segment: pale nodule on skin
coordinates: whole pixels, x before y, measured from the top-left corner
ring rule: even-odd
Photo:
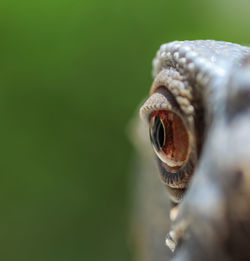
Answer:
[[[167,189],[170,200],[178,205],[172,210],[166,218],[171,219],[171,229],[166,238],[166,243],[175,254],[172,260],[213,260],[217,258],[221,260],[250,260],[250,253],[242,251],[238,241],[243,245],[250,240],[250,205],[242,204],[250,199],[250,188],[243,184],[250,184],[250,131],[248,122],[250,114],[250,48],[236,44],[210,40],[199,40],[197,41],[177,41],[162,45],[153,61],[153,74],[154,80],[150,91],[150,95],[140,110],[140,115],[149,131],[148,137],[152,144],[161,180]],[[236,205],[240,207],[234,216],[233,212]],[[171,260],[171,255],[167,255],[165,260]],[[243,179],[247,179],[245,183],[241,183]],[[159,256],[157,260],[164,260]],[[241,128],[240,132],[237,127]]]

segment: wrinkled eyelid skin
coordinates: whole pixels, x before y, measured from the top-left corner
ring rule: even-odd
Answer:
[[[193,89],[185,79],[176,71],[172,69],[164,69],[156,75],[150,92],[150,97],[140,109],[140,115],[143,120],[150,121],[149,117],[151,112],[158,110],[170,110],[174,109],[179,111],[179,113],[184,113],[185,117],[190,122],[192,122],[192,117],[195,111],[193,104],[192,106],[193,96]]]
[[[164,153],[158,154],[156,151],[156,157],[159,167],[161,179],[166,186],[172,201],[176,203],[180,202],[185,191],[185,189],[188,185],[190,178],[193,173],[197,158],[197,152],[195,128],[195,110],[193,102],[193,89],[189,84],[178,72],[173,69],[163,69],[155,78],[151,89],[149,97],[140,110],[140,116],[147,124],[149,128],[152,115],[158,112],[163,111],[169,112],[176,116],[182,123],[178,125],[186,129],[177,131],[177,138],[179,133],[187,133],[187,136],[184,137],[184,141],[187,145],[185,159],[180,167],[174,167],[174,163],[169,160],[167,165],[167,161],[161,160],[165,157],[160,157]]]

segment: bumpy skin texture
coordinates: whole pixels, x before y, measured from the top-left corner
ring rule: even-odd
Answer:
[[[250,48],[230,43],[207,40],[208,41],[194,41],[174,42],[162,45],[153,63],[154,67],[153,72],[155,80],[151,90],[151,96],[158,85],[164,85],[168,92],[172,93],[185,116],[196,134],[192,150],[196,152],[193,161],[194,167],[192,177],[185,185],[186,193],[178,198],[178,215],[174,217],[171,226],[171,231],[168,235],[167,240],[168,246],[175,250],[172,259],[170,254],[166,253],[165,258],[159,250],[150,249],[154,256],[154,261],[161,260],[223,260],[250,260],[250,252],[248,248],[250,240],[250,108]],[[141,115],[146,122],[150,111],[161,108],[162,104],[152,104],[148,102],[141,110]],[[179,179],[172,181],[167,178],[164,182],[166,186],[171,188]],[[147,194],[157,195],[158,191],[149,189]],[[157,235],[148,233],[144,238],[156,237]],[[148,227],[158,225],[145,221]],[[142,206],[146,204],[141,198],[140,202]],[[170,219],[166,213],[165,220]],[[170,212],[166,207],[166,212]]]

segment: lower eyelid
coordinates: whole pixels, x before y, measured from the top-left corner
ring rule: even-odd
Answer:
[[[188,183],[189,183],[190,178],[193,173],[194,169],[194,163],[192,157],[188,160],[188,161],[184,167],[178,170],[174,173],[170,172],[167,167],[165,163],[163,162],[158,158],[156,158],[159,167],[160,175],[162,182],[167,186],[173,188],[182,189],[186,188]]]

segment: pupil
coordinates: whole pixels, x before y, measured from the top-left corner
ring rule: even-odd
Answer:
[[[157,137],[158,143],[160,148],[162,148],[164,144],[164,128],[162,122],[159,120],[158,132],[157,135],[158,133]]]
[[[152,131],[152,141],[157,150],[160,150],[164,145],[164,141],[165,137],[164,132],[164,128],[159,116],[156,116],[154,120],[154,123]]]

